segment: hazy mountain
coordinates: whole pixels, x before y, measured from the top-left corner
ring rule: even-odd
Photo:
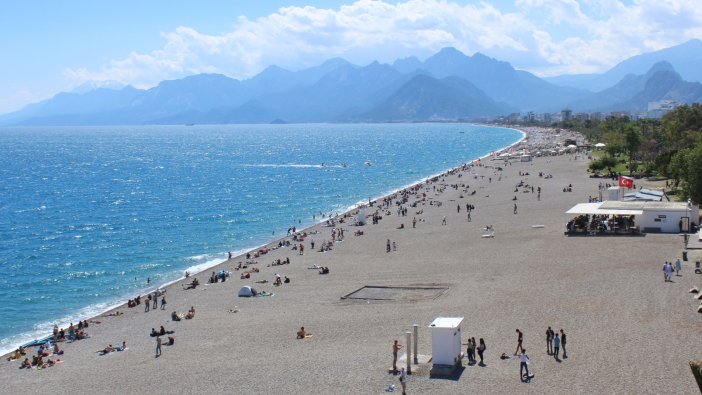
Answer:
[[[635,56],[621,62],[605,73],[597,74],[564,75],[546,78],[545,80],[558,85],[573,87],[597,92],[613,86],[628,74],[640,75],[646,73],[656,62],[667,61],[678,71],[684,80],[702,82],[702,41],[693,39],[682,44],[664,49]]]
[[[31,118],[46,118],[65,117],[68,115],[83,115],[111,111],[119,109],[129,105],[133,100],[145,92],[130,86],[127,86],[118,90],[104,88],[100,88],[83,93],[67,93],[63,92],[56,95],[50,99],[37,103],[31,104],[16,112],[0,116],[0,122],[5,123],[10,123],[19,122]]]
[[[666,62],[657,62],[643,75],[630,74],[626,76],[614,86],[594,94],[587,98],[573,103],[569,106],[574,110],[579,111],[622,111],[643,112],[647,110],[648,102],[664,100],[671,100],[683,103],[699,102],[702,98],[702,84],[683,80],[670,63]]]
[[[505,105],[498,104],[471,83],[458,77],[447,77],[439,80],[427,75],[420,74],[415,76],[404,84],[389,98],[361,116],[361,120],[372,121],[401,121],[475,119],[481,117],[509,113],[512,109]]]
[[[375,62],[361,68],[338,58],[304,70],[292,71],[275,66],[269,67],[250,79],[241,81],[218,74],[200,74],[162,82],[149,90],[140,90],[130,87],[116,90],[101,88],[85,92],[61,93],[48,100],[27,106],[20,111],[0,117],[0,123],[43,125],[190,123],[268,123],[275,120],[287,122],[336,122],[476,118],[522,111],[558,111],[568,104],[575,110],[640,109],[648,101],[667,99],[687,102],[698,99],[698,85],[684,82],[669,63],[656,63],[647,73],[627,74],[610,88],[596,94],[551,84],[528,72],[516,70],[509,64],[478,53],[468,56],[453,48],[445,48],[422,62],[416,56],[397,60],[392,66]]]
[[[368,108],[391,93],[385,93],[386,88],[394,84],[398,79],[402,78],[402,74],[390,66],[375,62],[365,67],[356,67],[349,64],[336,69],[327,74],[314,84],[289,91],[281,94],[262,96],[256,99],[277,118],[290,122],[314,122],[337,121],[346,113],[359,111]]]
[[[423,67],[423,63],[415,56],[405,58],[396,60],[393,64],[393,67],[397,70],[402,73],[410,73],[420,69]]]
[[[470,82],[495,100],[506,103],[523,111],[536,110],[547,110],[556,111],[561,109],[564,103],[583,97],[587,93],[571,88],[565,88],[548,83],[528,72],[515,70],[509,63],[493,59],[479,53],[467,56],[453,47],[443,49],[423,62],[420,67],[438,78],[453,76],[460,77]]]

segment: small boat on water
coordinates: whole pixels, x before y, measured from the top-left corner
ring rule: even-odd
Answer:
[[[368,160],[364,162],[366,164],[364,165],[371,166],[372,166],[372,162],[369,160]]]

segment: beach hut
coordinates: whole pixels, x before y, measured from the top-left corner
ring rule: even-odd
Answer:
[[[238,296],[241,297],[253,297],[257,295],[258,293],[253,287],[249,286],[243,286],[239,291]]]
[[[433,365],[430,374],[433,376],[444,376],[451,375],[461,364],[462,353],[461,352],[461,323],[465,317],[437,317],[430,325],[432,337],[432,361]]]

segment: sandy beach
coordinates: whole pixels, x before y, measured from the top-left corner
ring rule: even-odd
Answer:
[[[452,172],[420,187],[406,199],[407,216],[398,216],[397,193],[387,209],[381,209],[382,200],[364,211],[369,217],[366,226],[353,226],[351,217],[341,224],[346,236],[328,252],[317,252],[321,243],[330,240],[332,228],[318,225],[306,230],[304,255],[285,246],[258,257],[251,279],[240,279],[239,262],[246,263],[246,257],[235,257],[217,267],[195,276],[202,284],[193,290],[182,289],[189,278],[167,287],[167,308],[144,312],[143,304],[134,308],[120,307],[121,316],[101,316],[87,330],[91,338],[61,345],[63,363],[46,369],[19,369],[20,361],[0,361],[4,394],[41,393],[234,393],[381,394],[391,383],[400,388],[398,377],[389,373],[393,339],[405,345],[405,332],[419,324],[419,354],[431,355],[430,322],[437,317],[463,317],[463,343],[470,337],[486,339],[485,366],[467,366],[453,379],[429,378],[429,365],[414,366],[408,381],[408,393],[523,393],[546,394],[578,393],[699,394],[687,361],[700,357],[698,302],[686,291],[702,282],[693,272],[695,254],[683,266],[682,276],[664,283],[661,264],[681,257],[682,241],[678,235],[649,234],[642,237],[564,237],[566,209],[597,195],[599,179],[586,176],[588,161],[583,154],[533,158],[532,162],[482,160],[481,166]],[[340,297],[367,286],[440,286],[446,290],[432,295],[397,292],[388,300],[353,300]],[[516,347],[516,327],[523,331],[534,378],[530,383],[519,382],[519,359],[499,360],[502,353],[512,355]],[[567,332],[568,358],[559,362],[546,353],[546,327]],[[567,136],[530,128],[524,145],[547,148]],[[174,331],[175,345],[163,346],[162,356],[155,358],[156,341],[148,332],[161,326]],[[275,295],[267,297],[240,298],[237,291],[246,284]],[[233,273],[226,282],[207,284],[211,272],[223,269]],[[171,321],[171,312],[185,313],[192,305],[197,310],[194,320]],[[128,350],[100,356],[96,350],[126,341]],[[274,287],[275,272],[290,278],[290,283]],[[313,336],[299,341],[295,334],[302,325]],[[516,187],[520,183],[542,189],[540,199],[526,187]],[[290,257],[290,265],[269,266],[274,260]],[[494,238],[483,238],[487,224],[494,226]],[[330,274],[320,275],[314,266],[329,266]],[[383,218],[373,225],[369,215],[377,211]],[[386,240],[396,243],[396,251],[386,252]],[[465,204],[476,206],[468,222]],[[571,183],[573,192],[562,192]]]

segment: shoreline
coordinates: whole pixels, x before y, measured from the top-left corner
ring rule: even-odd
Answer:
[[[303,255],[291,245],[262,255],[246,269],[236,271],[237,257],[218,266],[234,273],[226,282],[207,284],[208,272],[197,275],[201,285],[191,290],[169,287],[167,309],[122,308],[119,316],[103,316],[88,328],[90,338],[62,346],[61,365],[43,370],[17,370],[19,362],[0,362],[8,393],[19,394],[49,390],[104,393],[106,383],[121,377],[119,392],[141,394],[152,390],[142,385],[157,372],[163,374],[159,389],[176,393],[208,392],[277,393],[380,393],[398,378],[388,372],[394,338],[407,348],[405,334],[417,323],[419,355],[430,356],[433,348],[430,324],[438,317],[463,317],[462,342],[468,337],[485,338],[487,349],[484,367],[462,363],[461,373],[450,381],[429,377],[429,364],[413,365],[407,390],[416,393],[449,394],[469,391],[479,393],[542,393],[546,395],[568,393],[698,393],[697,387],[686,362],[700,357],[698,302],[686,292],[701,281],[694,273],[694,259],[683,263],[683,271],[670,282],[662,281],[660,262],[680,257],[679,236],[653,233],[640,237],[567,237],[563,233],[568,209],[597,191],[600,179],[587,177],[588,158],[577,153],[557,156],[535,157],[529,162],[497,160],[455,171],[373,204],[366,226],[355,227],[348,218],[335,229],[343,228],[347,236],[326,251],[308,248],[314,238],[321,244],[327,241],[333,229],[319,224],[309,228]],[[516,343],[515,328],[520,328],[536,378],[527,387],[518,379],[518,359],[500,359],[501,352],[512,356]],[[568,359],[556,360],[543,346],[546,327],[568,332]],[[164,347],[162,355],[155,357],[155,338],[149,336],[150,328],[173,330],[174,345]],[[555,143],[555,131],[531,136],[524,146]],[[255,286],[257,290],[275,294],[269,297],[244,298],[237,295],[241,286]],[[126,341],[129,350],[100,357],[95,350]],[[183,313],[194,306],[198,313],[192,320],[172,321],[171,312]],[[314,336],[300,340],[294,336],[301,326]],[[271,284],[277,274],[292,280],[277,287]],[[441,295],[427,294],[428,285],[441,286]],[[487,224],[494,228],[494,237],[483,238]],[[329,267],[330,272],[323,275],[310,267]],[[470,220],[462,207],[475,206]],[[613,343],[627,352],[612,353]],[[276,261],[289,259],[291,263],[279,267]],[[253,272],[247,279],[239,276],[244,270]],[[341,298],[362,289],[356,298]],[[398,247],[386,250],[386,240]],[[572,184],[572,192],[562,190]]]
[[[461,167],[481,161],[495,154],[502,152],[519,145],[528,139],[529,135],[527,131],[519,129],[513,125],[504,125],[469,123],[471,125],[485,126],[511,130],[518,132],[522,135],[516,142],[496,149],[484,155],[463,162],[453,167],[448,168],[387,192],[371,198],[373,202],[384,199],[423,184],[430,180],[460,169]],[[104,308],[95,308],[96,305],[86,306],[80,309],[68,319],[61,319],[48,324],[56,323],[61,328],[67,328],[71,322],[75,322],[83,320],[95,320],[105,315],[127,306],[129,295],[99,304],[109,306]],[[333,216],[326,217],[297,230],[298,233],[306,232],[324,223],[333,218],[343,217],[360,208],[367,207],[369,203],[363,203],[359,201]],[[291,238],[291,234],[276,238],[254,247],[247,247],[234,251],[231,260],[243,261],[247,253],[257,251],[263,248],[278,244],[278,242]],[[230,259],[225,259],[206,265],[208,262],[187,267],[182,271],[189,271],[191,277],[212,269],[216,271],[219,266],[229,263]],[[154,286],[145,286],[139,295],[146,296],[158,290],[167,290],[187,279],[184,275]],[[0,354],[5,358],[21,345],[43,339],[51,335],[51,331],[45,331],[42,336],[33,338],[26,337],[14,343],[12,347],[0,350]],[[194,267],[202,266],[203,268],[196,272],[190,271]],[[551,130],[551,128],[536,128],[538,129]],[[23,336],[21,334],[9,338]],[[80,311],[87,311],[82,315]]]

